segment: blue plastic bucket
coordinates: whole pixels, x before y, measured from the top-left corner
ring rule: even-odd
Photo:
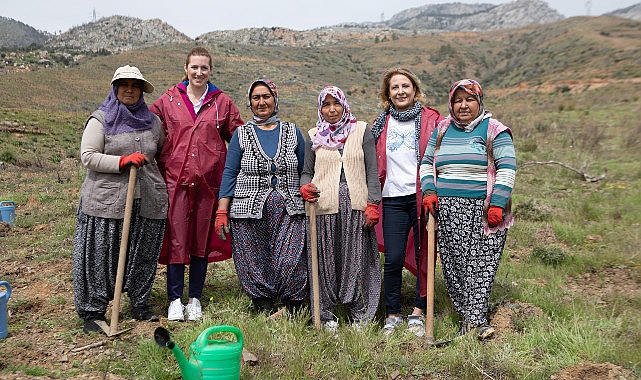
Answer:
[[[0,210],[2,221],[7,223],[11,226],[14,226],[16,218],[15,211],[15,202],[11,201],[0,201]]]
[[[0,292],[0,339],[5,338],[8,334],[8,325],[7,318],[8,320],[7,307],[7,302],[11,295],[11,288],[8,282],[4,281],[0,281],[0,287],[4,286],[6,288],[6,292]]]

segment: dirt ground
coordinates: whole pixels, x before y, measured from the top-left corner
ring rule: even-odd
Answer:
[[[24,375],[25,370],[37,366],[68,379],[121,379],[113,375],[105,375],[105,368],[96,368],[96,372],[73,376],[79,366],[93,368],[100,362],[109,362],[109,358],[120,358],[128,352],[124,347],[137,344],[141,340],[147,339],[152,340],[154,328],[168,322],[161,316],[160,322],[152,323],[120,319],[120,329],[131,328],[131,330],[115,339],[98,334],[87,335],[82,332],[82,322],[74,312],[71,259],[57,259],[46,261],[34,260],[33,248],[21,248],[19,252],[8,252],[1,244],[3,237],[27,236],[50,234],[53,227],[46,225],[38,225],[32,228],[12,227],[0,221],[0,280],[11,278],[12,295],[8,303],[9,336],[0,340],[0,371],[22,366],[22,372],[0,374],[0,379],[14,380],[31,379],[52,379],[51,377]],[[596,298],[598,302],[606,303],[610,295],[620,292],[630,295],[638,295],[641,291],[638,285],[638,269],[620,268],[609,268],[597,273],[589,273],[577,278],[570,278],[567,285],[570,292]],[[633,379],[634,374],[627,369],[608,363],[584,363],[563,370],[552,376],[552,380],[570,380]],[[492,323],[497,329],[496,339],[501,339],[501,333],[520,329],[519,322],[543,313],[538,307],[516,301],[508,301],[498,307],[492,317]],[[20,205],[20,212],[39,212],[37,202]],[[164,267],[159,266],[158,277],[163,276]],[[108,309],[107,316],[111,315]]]

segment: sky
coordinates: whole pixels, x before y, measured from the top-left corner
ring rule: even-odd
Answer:
[[[181,1],[165,0],[28,0],[28,4],[17,0],[2,0],[0,7],[0,16],[16,20],[42,31],[58,34],[93,21],[101,18],[116,15],[140,18],[144,20],[158,18],[190,37],[194,38],[205,33],[218,30],[233,30],[254,27],[284,27],[296,30],[305,30],[347,22],[360,22],[388,20],[395,14],[403,10],[428,4],[459,3],[480,3],[499,4],[508,3],[513,0],[491,0],[481,1],[459,0],[407,0],[403,2],[384,0],[313,1],[303,0],[216,0],[185,0]],[[547,0],[548,5],[565,17],[582,16],[596,16],[639,3],[641,0]]]

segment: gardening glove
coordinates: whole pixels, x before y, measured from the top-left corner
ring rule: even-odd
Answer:
[[[139,152],[135,152],[127,156],[121,156],[119,162],[119,169],[123,169],[128,166],[133,165],[139,168],[149,162],[148,158],[143,154]]]
[[[436,216],[436,212],[438,207],[437,195],[435,193],[431,192],[427,192],[424,196],[422,202],[423,212],[426,216],[428,212],[434,216]]]
[[[225,241],[226,239],[225,233],[226,235],[230,232],[228,216],[228,210],[217,210],[216,213],[214,227],[215,225],[215,230],[218,234],[221,240]]]
[[[303,185],[300,189],[300,193],[304,200],[308,202],[312,203],[317,201],[320,194],[320,192],[316,186],[312,183],[307,183],[309,184]]]
[[[366,228],[370,228],[375,226],[379,221],[379,217],[378,204],[368,203],[366,207],[366,209],[364,213],[365,218],[364,225]]]
[[[488,210],[488,225],[491,227],[495,227],[500,224],[503,220],[503,210],[501,207],[497,206],[490,206]]]

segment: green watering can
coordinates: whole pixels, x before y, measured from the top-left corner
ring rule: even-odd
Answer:
[[[171,340],[169,332],[162,327],[157,327],[154,332],[155,342],[161,347],[169,348],[174,355],[179,365],[184,380],[206,380],[210,379],[225,380],[238,380],[240,376],[240,362],[242,354],[243,340],[241,331],[237,327],[224,325],[210,327],[201,333],[195,342],[190,345],[190,361],[186,358],[180,348]],[[237,341],[209,339],[211,335],[221,333],[233,333]]]

